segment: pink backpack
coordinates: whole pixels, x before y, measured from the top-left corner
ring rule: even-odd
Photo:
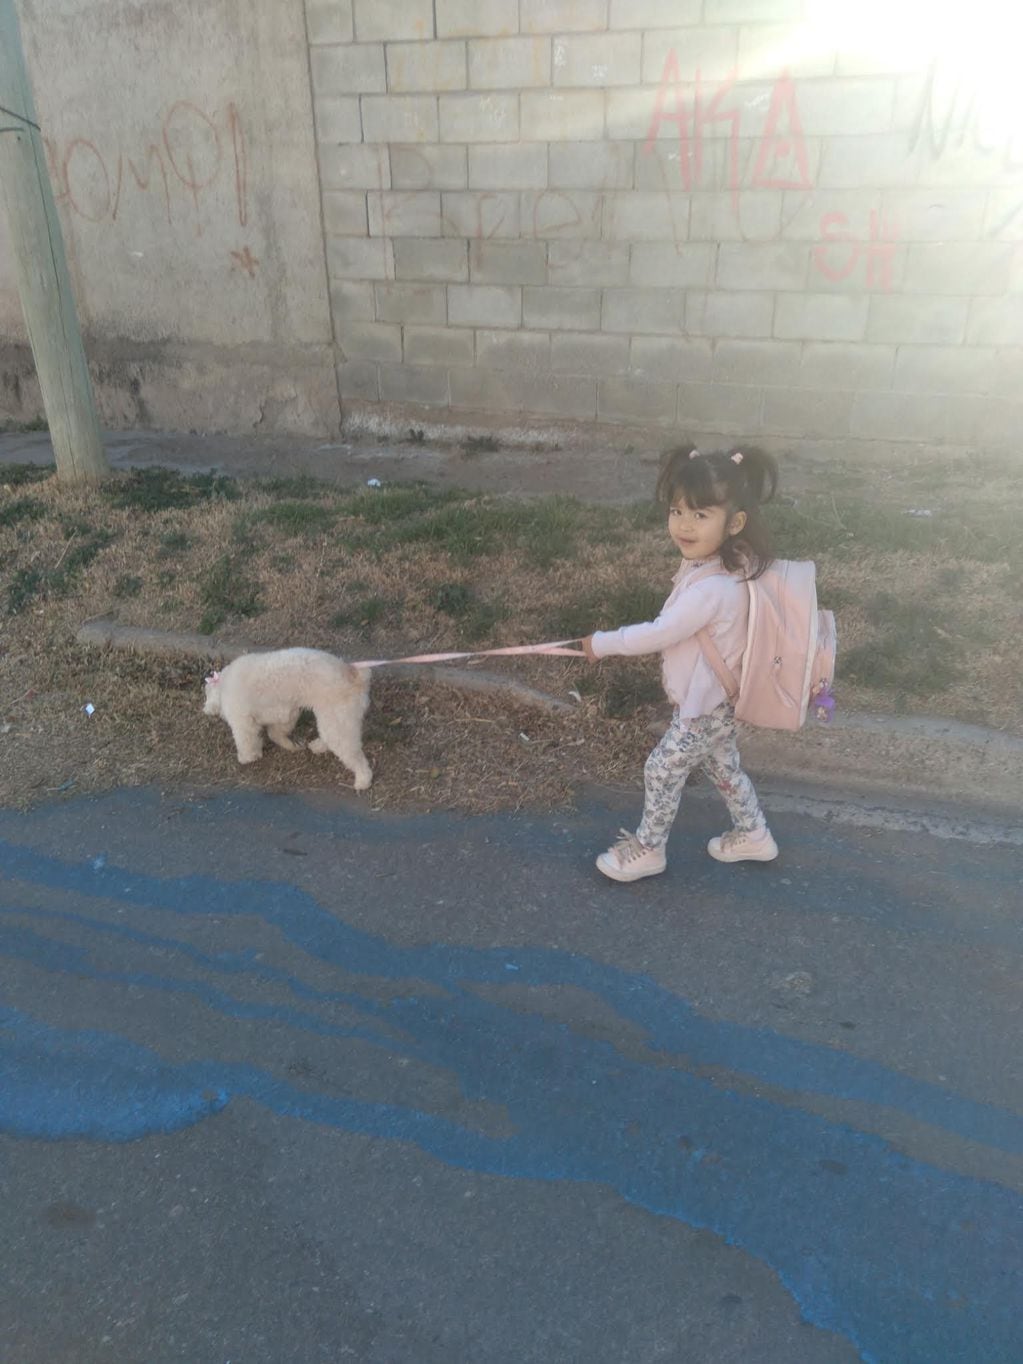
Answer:
[[[775,560],[759,578],[749,582],[750,606],[747,641],[739,680],[731,673],[706,628],[697,633],[701,649],[735,707],[736,718],[754,726],[793,731],[801,728],[811,707],[819,720],[829,720],[836,704],[830,690],[834,678],[837,637],[833,612],[818,609],[814,562]]]

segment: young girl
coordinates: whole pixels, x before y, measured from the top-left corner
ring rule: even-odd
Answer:
[[[701,651],[696,632],[707,629],[730,670],[738,673],[746,641],[749,605],[747,581],[758,577],[771,563],[768,538],[758,507],[774,495],[778,469],[771,456],[756,450],[703,454],[686,445],[667,454],[658,480],[657,497],[668,506],[668,533],[683,557],[673,588],[656,620],[592,634],[582,644],[590,661],[610,656],[661,653],[664,687],[675,707],[670,726],[646,762],[644,814],[635,835],[622,830],[623,838],[596,859],[597,868],[612,880],[631,881],[665,871],[665,847],[687,776],[700,766],[722,794],[730,812],[734,829],[708,841],[709,855],[723,862],[774,860],[779,853],[752,785],[739,764],[734,713],[723,687]]]

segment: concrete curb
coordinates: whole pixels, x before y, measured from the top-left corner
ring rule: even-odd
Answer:
[[[1005,811],[1018,823],[1023,805],[1023,740],[984,728],[936,718],[839,712],[828,726],[811,721],[797,734],[748,729],[743,737],[743,758],[751,775],[850,790],[912,794],[932,800],[954,800]]]
[[[230,661],[248,652],[267,652],[266,646],[224,641],[215,636],[196,633],[166,631],[120,624],[110,616],[83,623],[76,635],[77,643],[88,647],[121,649],[138,652]],[[496,695],[515,703],[555,713],[575,713],[576,706],[530,687],[514,679],[474,670],[427,664],[377,668],[375,672],[382,675],[398,675],[423,679],[458,690]]]
[[[1023,792],[1023,741],[988,729],[934,718],[888,716],[839,711],[829,726],[811,722],[797,734],[748,729],[743,738],[743,760],[754,779],[847,791],[883,791],[941,801],[956,800],[1008,812],[1018,821]],[[75,636],[81,645],[201,658],[230,660],[261,646],[220,640],[216,636],[165,631],[122,625],[109,616],[84,623]],[[386,674],[416,677],[461,691],[488,694],[551,713],[577,713],[574,705],[508,677],[444,665],[416,665],[379,669]],[[664,721],[650,725],[652,734],[663,733]]]

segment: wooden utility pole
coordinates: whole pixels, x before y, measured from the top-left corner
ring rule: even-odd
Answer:
[[[14,0],[0,0],[0,191],[5,202],[21,302],[40,385],[59,476],[72,482],[104,478],[110,471],[102,441],[70,280],[60,225],[49,180],[43,143],[30,87]]]

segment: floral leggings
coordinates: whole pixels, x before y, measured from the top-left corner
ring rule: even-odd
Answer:
[[[732,706],[726,701],[708,715],[695,718],[681,718],[676,709],[668,729],[647,760],[644,771],[645,797],[643,817],[636,836],[645,847],[660,848],[664,846],[677,813],[684,785],[692,770],[700,766],[723,796],[737,831],[750,832],[766,827],[766,820],[751,782],[740,766],[736,737],[737,725]]]

